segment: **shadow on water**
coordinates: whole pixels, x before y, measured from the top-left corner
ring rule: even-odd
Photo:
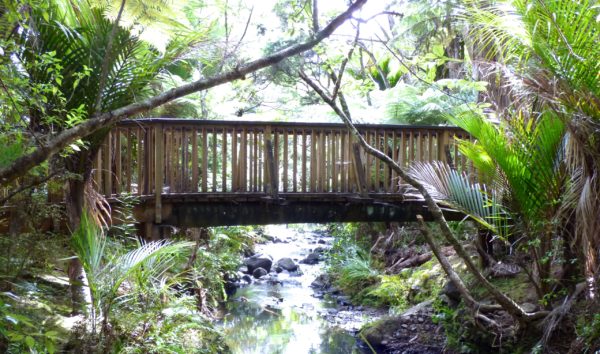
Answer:
[[[334,308],[335,304],[326,300],[316,298],[309,285],[317,275],[323,272],[322,264],[312,265],[301,264],[301,274],[289,274],[285,271],[277,275],[273,273],[269,275],[269,279],[277,278],[278,282],[267,280],[259,280],[248,286],[237,290],[236,294],[230,298],[222,324],[227,343],[233,353],[263,353],[267,354],[290,353],[296,354],[321,353],[327,354],[366,353],[357,347],[357,341],[351,333],[325,320],[323,315]],[[317,239],[325,239],[329,244],[332,239],[311,232],[294,230],[279,226],[270,226],[266,233],[276,233],[283,242],[263,245],[257,250],[266,255],[271,255],[275,261],[284,256],[299,260],[315,247]]]

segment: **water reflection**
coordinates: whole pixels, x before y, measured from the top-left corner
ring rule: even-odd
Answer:
[[[322,264],[312,265],[301,264],[301,275],[288,274],[284,271],[278,275],[270,274],[271,279],[276,277],[281,283],[265,280],[259,281],[245,288],[239,289],[227,304],[227,314],[223,320],[223,327],[228,345],[233,353],[245,354],[250,353],[291,353],[295,354],[314,353],[335,354],[362,353],[356,346],[356,340],[351,334],[322,319],[319,314],[335,305],[329,302],[315,298],[309,285],[322,270]],[[282,226],[270,226],[267,230],[268,234],[276,236],[284,242],[264,244],[259,250],[263,254],[271,255],[275,261],[283,257],[291,257],[297,261],[305,256],[309,251],[317,246],[317,239],[330,243],[331,239],[311,232],[288,229]]]

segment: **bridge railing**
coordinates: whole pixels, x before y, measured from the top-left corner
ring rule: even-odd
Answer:
[[[392,193],[398,190],[399,180],[397,175],[383,163],[364,152],[342,124],[316,123],[250,122],[172,119],[142,119],[122,122],[110,131],[95,160],[94,179],[99,192],[108,197],[128,193],[144,196],[175,193],[244,192],[264,193],[274,196],[281,192],[294,193]],[[457,151],[455,138],[468,138],[467,134],[459,128],[392,125],[374,125],[358,124],[357,128],[370,144],[405,166],[413,161],[450,160],[458,170],[469,170],[466,160]]]

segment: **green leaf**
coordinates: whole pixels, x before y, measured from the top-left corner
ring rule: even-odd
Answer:
[[[26,336],[24,341],[26,345],[30,348],[33,348],[35,346],[35,342],[34,338],[30,336]]]

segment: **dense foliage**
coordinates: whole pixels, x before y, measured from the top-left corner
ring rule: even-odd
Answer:
[[[3,0],[0,4],[0,175],[2,212],[0,227],[2,234],[0,320],[1,351],[54,352],[69,334],[61,333],[56,318],[34,326],[40,316],[31,312],[35,301],[49,314],[66,317],[68,306],[45,307],[53,299],[29,299],[24,283],[56,267],[70,274],[73,288],[78,274],[86,278],[91,297],[83,328],[81,348],[130,352],[189,351],[177,338],[191,335],[197,339],[193,348],[209,352],[224,350],[210,321],[219,302],[225,298],[223,279],[236,268],[238,257],[254,242],[247,230],[215,230],[181,237],[195,242],[138,242],[133,227],[117,226],[107,230],[112,216],[103,198],[94,192],[92,162],[113,121],[82,129],[99,116],[142,102],[146,105],[128,116],[165,116],[208,119],[217,118],[291,120],[338,120],[341,113],[355,122],[387,122],[422,125],[457,125],[474,138],[460,142],[460,152],[475,167],[473,174],[455,169],[452,163],[416,163],[408,172],[438,200],[469,215],[480,226],[479,234],[461,242],[473,241],[485,267],[508,263],[519,267],[533,290],[538,314],[548,320],[534,325],[509,307],[517,336],[532,332],[537,347],[549,351],[557,328],[565,328],[572,351],[599,345],[599,319],[585,310],[597,306],[600,277],[600,7],[595,0],[494,0],[408,0],[370,1],[334,34],[327,33],[312,43],[330,19],[347,9],[346,4],[303,0],[274,0],[273,7],[240,1],[198,0],[175,3],[160,0],[155,6],[142,1]],[[339,235],[330,264],[338,271],[335,283],[359,301],[401,309],[438,291],[442,281],[425,281],[419,296],[413,296],[411,282],[429,277],[428,270],[386,274],[385,257],[372,256],[373,240],[357,239],[348,231]],[[281,58],[267,70],[234,76],[245,63],[306,41],[312,48],[286,59]],[[176,99],[149,104],[147,100],[171,89],[206,79],[211,90],[190,89]],[[59,259],[77,256],[72,269]],[[340,106],[334,113],[321,101],[324,97],[330,106]],[[503,335],[500,329],[487,327],[482,330]],[[392,249],[406,248],[401,242],[388,245]],[[131,211],[121,215],[131,223]],[[66,224],[74,234],[66,238]]]

